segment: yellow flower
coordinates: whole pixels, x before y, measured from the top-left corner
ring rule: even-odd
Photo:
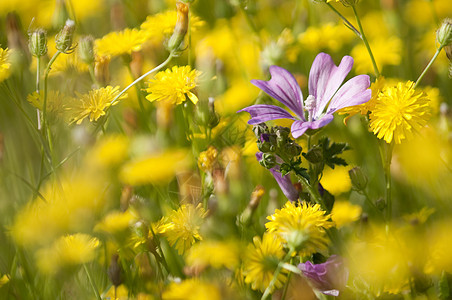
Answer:
[[[46,108],[48,112],[56,114],[62,113],[64,111],[64,107],[67,97],[58,91],[52,90],[48,92],[47,99]],[[42,111],[43,109],[43,91],[40,91],[40,93],[34,92],[27,96],[27,101],[31,104],[36,108]]]
[[[311,26],[304,32],[299,35],[298,39],[301,45],[304,49],[308,49],[314,52],[317,52],[324,49],[327,49],[334,52],[340,50],[343,46],[345,44],[351,41],[354,37],[352,32],[342,24],[335,25],[332,23],[328,23],[319,27],[315,27]]]
[[[426,265],[424,271],[428,274],[435,274],[439,275],[444,271],[449,273],[452,272],[452,257],[450,254],[450,250],[452,246],[452,241],[450,238],[452,232],[451,228],[452,224],[450,221],[442,221],[435,224],[430,233],[428,237],[427,241],[424,241],[424,245],[428,245],[428,254]]]
[[[215,100],[215,108],[221,115],[226,114],[233,114],[242,108],[252,104],[255,100],[259,94],[259,90],[249,83],[249,80],[238,78],[236,79],[232,79],[230,86],[223,94],[218,96]]]
[[[183,204],[177,211],[173,211],[168,218],[168,223],[164,225],[160,232],[167,237],[170,245],[175,247],[180,255],[189,249],[197,241],[202,239],[199,230],[207,214],[201,204],[195,207],[193,204]]]
[[[329,221],[330,215],[323,211],[318,204],[312,205],[305,202],[298,206],[295,203],[288,201],[282,209],[276,209],[274,214],[266,218],[270,221],[265,224],[268,232],[275,233],[283,239],[289,246],[294,248],[299,252],[300,256],[304,256],[312,254],[316,252],[327,250],[328,239],[326,233],[326,229],[333,227],[334,223]]]
[[[381,76],[380,77],[376,79],[376,81],[372,83],[370,89],[371,89],[372,95],[371,99],[367,102],[359,105],[347,107],[340,110],[339,109],[339,114],[348,114],[344,119],[344,124],[346,124],[349,118],[359,113],[362,115],[367,115],[367,113],[372,111],[374,109],[377,99],[377,97],[381,90],[384,88],[385,84],[385,78]]]
[[[251,284],[251,288],[255,290],[259,290],[263,292],[269,285],[272,279],[280,261],[282,260],[285,254],[280,238],[272,233],[265,233],[262,240],[257,236],[253,238],[253,244],[249,245],[245,254],[243,274],[247,284]],[[278,288],[282,287],[287,278],[285,271],[280,272],[274,285],[274,288]]]
[[[87,156],[88,163],[92,166],[97,166],[107,168],[115,167],[126,159],[128,155],[129,147],[129,141],[127,137],[122,135],[110,135],[106,136],[95,145],[93,149],[91,149]]]
[[[212,172],[212,169],[214,165],[217,160],[218,152],[216,148],[212,146],[210,146],[207,150],[200,153],[198,160],[198,168],[204,172]]]
[[[378,38],[369,42],[377,65],[381,72],[382,67],[386,65],[397,65],[401,62],[402,42],[398,37],[387,37]],[[367,50],[363,43],[359,43],[351,50],[351,55],[354,59],[357,73],[373,73],[374,71],[372,63]]]
[[[154,154],[134,160],[124,165],[120,172],[119,176],[122,182],[129,185],[160,184],[166,184],[179,172],[186,168],[188,164],[187,157],[187,152],[183,150],[169,150],[159,154]]]
[[[77,233],[77,234],[64,236],[55,241],[50,247],[42,249],[37,252],[37,262],[38,266],[42,272],[49,274],[55,273],[60,267],[68,267],[86,263],[93,260],[95,258],[96,250],[99,246],[99,240],[86,234]]]
[[[183,103],[187,96],[195,105],[198,101],[197,96],[191,92],[197,85],[200,72],[196,70],[191,70],[191,66],[174,66],[173,68],[162,71],[156,74],[154,79],[153,79],[148,82],[148,87],[146,91],[151,94],[145,97],[150,101],[166,101],[175,105]]]
[[[217,286],[211,283],[203,282],[195,278],[191,279],[187,279],[179,283],[172,282],[168,287],[163,293],[162,298],[164,300],[221,300],[221,294]]]
[[[82,95],[78,93],[78,98],[74,98],[69,102],[67,110],[69,115],[70,123],[76,122],[76,124],[81,124],[85,118],[89,117],[90,122],[97,121],[101,116],[105,115],[105,110],[111,106],[117,104],[119,100],[126,98],[127,94],[122,95],[112,104],[113,99],[119,95],[119,86],[116,87],[108,86],[107,87],[94,90],[92,90],[87,94]]]
[[[350,168],[343,166],[337,166],[333,169],[328,167],[324,169],[323,175],[320,181],[323,187],[327,190],[332,194],[336,196],[349,191],[352,186],[350,178],[348,172]]]
[[[402,140],[413,136],[413,130],[418,131],[426,124],[430,116],[429,100],[424,93],[415,91],[413,82],[408,81],[407,83],[398,82],[397,86],[388,86],[379,94],[375,107],[370,116],[370,127],[379,139],[384,139],[388,144],[394,140],[396,144],[400,144]]]
[[[11,71],[10,68],[11,64],[9,62],[9,50],[0,48],[0,82],[1,82],[7,78],[9,77]]]
[[[195,244],[189,251],[186,258],[186,261],[189,266],[194,266],[202,268],[209,266],[213,267],[218,269],[224,267],[229,269],[234,270],[237,266],[239,262],[239,253],[240,249],[238,244],[233,241],[202,241],[202,242]]]
[[[94,231],[103,232],[108,233],[113,235],[122,233],[128,229],[130,224],[137,218],[128,210],[124,212],[114,211],[105,216],[103,220],[95,226]]]
[[[137,51],[141,50],[142,45],[146,40],[146,36],[143,32],[136,29],[131,29],[127,28],[123,30],[118,32],[112,32],[106,35],[102,38],[95,41],[95,50],[98,56],[117,56],[125,54],[130,54]]]
[[[332,220],[335,224],[337,228],[340,228],[359,219],[362,213],[362,209],[359,205],[354,205],[347,201],[335,201],[331,214]]]

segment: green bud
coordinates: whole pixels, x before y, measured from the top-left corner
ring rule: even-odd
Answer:
[[[386,207],[386,203],[384,199],[382,198],[378,198],[380,199],[377,199],[376,203],[376,207],[381,211],[383,211]]]
[[[260,137],[263,133],[267,133],[270,131],[265,123],[259,123],[261,124],[254,125],[252,131],[253,129],[254,135],[255,133],[256,138],[260,138]]]
[[[168,51],[174,51],[179,49],[183,41],[188,29],[188,19],[189,7],[186,3],[178,2],[176,4],[177,12],[177,16],[176,25],[173,33],[168,43]]]
[[[269,153],[264,153],[261,160],[259,162],[261,165],[268,169],[269,169],[273,168],[276,164],[276,157],[273,155]]]
[[[349,176],[351,180],[352,184],[355,189],[359,191],[363,191],[366,187],[368,182],[368,180],[366,176],[359,167],[355,167],[350,170],[349,171]]]
[[[75,30],[75,22],[72,20],[68,19],[65,24],[62,30],[56,35],[55,40],[56,44],[56,48],[60,51],[64,53],[69,53],[74,50],[74,47],[72,47],[73,38]]]
[[[219,114],[217,114],[215,110],[214,99],[215,98],[211,97],[209,99],[208,105],[209,117],[208,124],[209,128],[213,128],[217,126],[218,125],[220,121],[220,117]]]
[[[274,152],[276,149],[276,137],[272,134],[267,133],[263,133],[259,138],[258,142],[257,143],[258,149],[262,152],[266,153],[267,152]]]
[[[87,64],[91,65],[94,61],[95,60],[93,47],[94,47],[94,38],[91,36],[86,36],[84,37],[80,38],[78,51],[80,59]]]
[[[294,142],[290,142],[292,143],[286,143],[284,147],[284,152],[290,156],[293,157],[299,156],[302,150],[302,147],[296,143]]]
[[[29,41],[29,47],[30,51],[33,56],[40,57],[46,54],[47,52],[47,44],[46,31],[42,29],[37,29],[32,33],[30,34]]]
[[[440,28],[437,31],[437,40],[441,47],[443,47],[448,45],[452,43],[452,19],[448,18],[444,19],[442,24]]]

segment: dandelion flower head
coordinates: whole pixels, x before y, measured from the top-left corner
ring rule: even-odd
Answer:
[[[7,78],[10,74],[10,68],[11,64],[9,62],[9,50],[0,48],[0,82],[1,82]]]
[[[268,287],[273,277],[279,263],[283,258],[285,254],[282,245],[281,240],[277,235],[270,233],[265,233],[262,240],[258,237],[254,237],[253,244],[249,245],[245,255],[243,274],[245,277],[245,282],[251,285],[252,289],[263,291]],[[278,274],[274,287],[278,288],[282,287],[287,278],[284,270]]]
[[[89,117],[90,122],[96,121],[102,116],[106,114],[106,109],[113,105],[117,104],[119,102],[117,101],[113,103],[112,102],[119,94],[119,86],[116,87],[108,86],[107,87],[93,90],[88,93],[82,95],[78,94],[78,98],[72,99],[68,106],[68,111],[70,123],[76,122],[76,124],[81,124],[85,118]],[[123,99],[127,97],[127,94],[122,94],[117,100]]]
[[[148,82],[148,88],[145,90],[150,94],[145,97],[150,101],[166,101],[175,105],[183,103],[187,96],[195,105],[198,101],[198,98],[192,91],[197,85],[200,74],[200,71],[192,70],[190,66],[175,66],[171,69],[159,72],[154,76],[156,77]]]
[[[123,30],[118,32],[112,32],[106,35],[100,39],[96,40],[95,45],[95,50],[98,56],[117,56],[125,54],[130,54],[137,51],[141,50],[142,45],[146,40],[146,36],[143,32],[136,29],[131,29],[127,28]]]
[[[333,227],[334,223],[329,220],[331,216],[321,209],[320,204],[309,204],[305,202],[297,206],[295,202],[288,201],[282,209],[277,209],[273,215],[266,218],[270,221],[265,224],[268,231],[279,235],[289,246],[294,248],[303,256],[312,254],[316,252],[327,250],[328,238],[327,239],[326,229]]]
[[[207,213],[201,205],[196,206],[192,204],[183,204],[179,209],[172,211],[169,217],[169,222],[160,230],[164,236],[166,236],[171,246],[174,246],[177,250],[179,254],[183,254],[185,252],[197,241],[202,240],[202,236],[200,234],[200,228],[203,223]]]
[[[415,91],[413,82],[409,81],[405,83],[400,82],[395,86],[387,86],[378,96],[376,105],[370,116],[370,128],[379,139],[384,139],[388,144],[394,140],[396,144],[400,144],[403,140],[412,136],[414,131],[420,130],[427,122],[430,117],[430,111],[429,100],[425,93]]]

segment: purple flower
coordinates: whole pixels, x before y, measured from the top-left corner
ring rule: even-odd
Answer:
[[[269,169],[269,170],[272,174],[280,187],[285,196],[291,201],[297,201],[299,197],[299,194],[292,182],[289,174],[285,175],[282,175],[279,171],[280,168],[278,164],[274,167]],[[257,152],[256,157],[258,161],[262,160],[263,153],[261,152]],[[276,156],[277,162],[282,164],[282,160],[278,157]]]
[[[251,118],[247,123],[253,125],[272,120],[285,118],[294,120],[291,129],[293,137],[297,138],[304,134],[308,129],[318,129],[333,121],[333,113],[340,109],[361,104],[371,99],[370,82],[369,75],[359,75],[352,78],[340,87],[353,65],[353,58],[349,56],[344,56],[340,64],[336,66],[331,57],[324,53],[318,53],[312,65],[309,76],[309,95],[304,101],[301,90],[294,76],[284,68],[273,66],[269,68],[271,76],[270,81],[254,80],[250,81],[269,95],[283,104],[295,114],[297,118],[279,106],[261,104],[250,106],[241,110],[250,113]]]
[[[303,275],[307,277],[313,286],[325,295],[338,296],[340,290],[344,288],[347,282],[348,278],[348,270],[344,267],[342,259],[336,255],[332,255],[325,263],[317,264],[313,264],[309,261],[298,265],[298,268],[302,271]]]

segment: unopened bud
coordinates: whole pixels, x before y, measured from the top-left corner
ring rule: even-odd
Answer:
[[[292,157],[295,157],[300,155],[302,150],[302,147],[296,143],[294,142],[289,142],[291,143],[286,143],[283,148],[285,153]]]
[[[265,193],[265,189],[260,185],[258,185],[254,190],[251,195],[251,197],[250,201],[248,205],[239,217],[239,222],[244,225],[248,225],[250,222],[252,217],[262,198]]]
[[[95,57],[93,47],[94,49],[94,38],[91,36],[86,36],[81,38],[80,38],[78,51],[79,55],[79,56],[84,63],[91,65],[94,61]]]
[[[173,33],[168,43],[168,50],[173,51],[178,50],[183,41],[188,29],[188,19],[189,7],[187,4],[180,2],[176,2],[177,14],[177,18],[175,28]]]
[[[220,120],[220,116],[216,113],[215,109],[215,105],[214,103],[215,101],[213,97],[209,97],[208,105],[209,117],[208,124],[207,124],[210,129],[214,128],[219,124]]]
[[[349,171],[349,176],[351,180],[352,184],[355,189],[359,191],[363,191],[366,187],[368,182],[368,180],[366,176],[359,167],[355,167],[350,170]]]
[[[121,269],[120,265],[118,261],[119,259],[119,255],[114,253],[111,259],[110,265],[107,272],[110,280],[115,287],[119,286],[122,282]]]
[[[444,47],[444,52],[445,50],[446,55],[451,63],[452,63],[452,44],[450,44]]]
[[[437,32],[437,40],[441,47],[447,46],[448,45],[452,43],[452,19],[448,18],[447,18],[443,20],[443,22]]]
[[[109,65],[110,61],[110,57],[105,56],[99,57],[100,56],[96,57],[94,71],[96,80],[103,86],[107,85],[110,81]]]
[[[75,47],[72,47],[73,38],[75,30],[75,22],[72,20],[68,19],[65,24],[63,28],[56,36],[55,40],[56,44],[56,48],[60,51],[64,53],[68,53],[72,51]]]
[[[273,155],[269,153],[265,153],[262,155],[262,159],[259,162],[261,165],[268,169],[269,169],[273,168],[276,164],[276,157]]]
[[[261,135],[269,132],[267,125],[264,123],[260,123],[258,124],[253,126],[253,129],[252,129],[256,137],[256,138],[260,138]]]
[[[47,39],[45,30],[41,29],[37,29],[32,33],[30,34],[29,43],[29,47],[30,51],[33,56],[40,57],[46,54],[47,52]]]

